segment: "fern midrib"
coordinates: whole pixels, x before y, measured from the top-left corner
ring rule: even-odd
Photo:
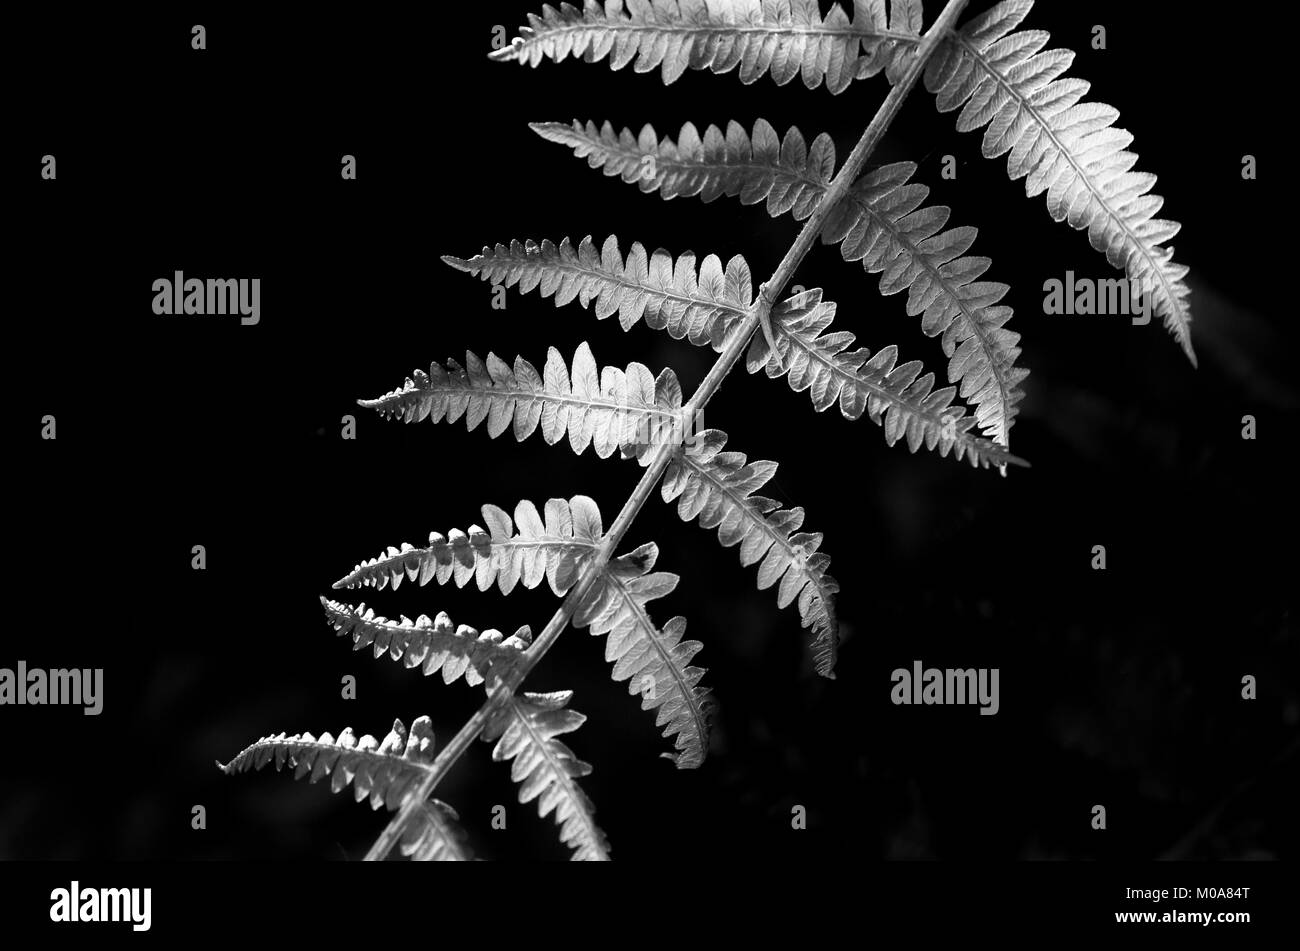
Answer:
[[[758,34],[765,37],[778,35],[830,37],[843,39],[854,38],[863,43],[896,41],[919,44],[921,37],[889,30],[875,32],[855,29],[851,26],[835,28],[786,24],[767,26],[748,26],[710,23],[690,24],[648,24],[629,21],[620,22],[600,21],[564,25],[556,27],[546,26],[524,41],[521,48],[526,48],[562,34],[585,32],[607,32],[702,35],[717,34]],[[502,53],[515,52],[515,46],[504,47]]]
[[[275,760],[274,752],[282,746],[286,749],[285,766],[289,765],[289,759],[293,760],[293,767],[296,771],[301,759],[301,751],[314,750],[318,753],[331,752],[340,753],[339,757],[329,770],[330,775],[341,766],[341,758],[346,755],[361,756],[374,765],[395,765],[403,769],[407,768],[427,774],[433,765],[410,760],[402,756],[383,753],[377,749],[363,750],[356,747],[343,747],[335,743],[323,743],[318,740],[308,742],[298,741],[289,742],[287,736],[284,740],[254,743],[236,756],[231,765],[232,771],[236,771],[244,765],[245,760],[253,751],[269,747],[273,754],[271,762]],[[303,778],[311,776],[309,771]],[[247,762],[253,762],[250,757]]]
[[[610,573],[609,578],[633,613],[646,634],[647,639],[670,672],[680,694],[688,705],[701,745],[708,734],[708,728],[703,714],[703,710],[694,691],[686,681],[685,676],[661,641],[661,631],[653,624],[644,608],[632,597],[621,579]]]
[[[813,186],[823,193],[828,184],[818,179],[811,179],[799,172],[791,170],[784,166],[746,162],[738,163],[723,161],[711,163],[679,158],[668,160],[662,158],[656,153],[643,152],[639,149],[631,150],[623,147],[621,141],[612,146],[602,138],[597,138],[599,145],[604,151],[616,154],[626,159],[638,160],[649,154],[654,154],[656,163],[659,168],[679,169],[684,174],[694,170],[715,171],[720,168],[743,170],[759,173],[774,173],[783,174],[804,184]],[[737,191],[730,191],[725,193],[732,197],[741,193]],[[567,129],[571,134],[577,130]]]
[[[515,657],[514,652],[479,640],[481,632],[477,632],[473,637],[459,634],[455,631],[439,630],[431,625],[423,627],[414,623],[404,627],[400,621],[388,618],[381,621],[376,618],[365,619],[354,607],[349,606],[346,613],[328,618],[332,623],[351,624],[353,631],[363,628],[372,634],[371,643],[376,640],[376,633],[381,631],[394,636],[404,634],[402,646],[403,654],[409,654],[411,636],[418,635],[429,638],[430,650],[439,650],[438,644],[464,646],[466,656],[476,648],[489,650],[493,657]],[[352,632],[354,643],[357,639]]]
[[[598,855],[607,859],[608,855],[601,843],[602,835],[589,810],[584,803],[584,798],[574,779],[561,765],[555,757],[547,739],[541,736],[536,730],[530,718],[521,711],[517,698],[512,696],[508,702],[513,715],[523,726],[530,736],[530,744],[539,750],[556,782],[563,786],[567,797],[572,801],[575,810],[587,830],[587,837]],[[561,826],[563,821],[559,815],[559,807],[557,803],[554,818]],[[544,788],[539,794],[539,799],[546,794]]]
[[[1190,344],[1185,341],[1187,319],[1160,263],[1152,255],[1151,249],[1132,230],[1126,220],[1113,209],[1108,201],[1097,189],[1092,179],[1077,162],[1070,149],[1065,147],[1037,108],[1005,81],[963,34],[954,31],[953,37],[980,66],[987,76],[991,77],[1030,114],[1082,180],[1094,198],[1105,210],[1110,219],[1120,225],[1129,241],[1130,247],[1136,247],[1158,278],[1178,329],[1178,341],[1190,350]]]
[[[480,554],[471,542],[458,547],[444,542],[442,545],[412,549],[394,556],[387,556],[371,565],[364,565],[356,571],[350,573],[346,578],[362,577],[352,587],[378,582],[365,577],[367,573],[385,570],[391,575],[394,566],[399,566],[405,575],[406,569],[403,562],[414,555],[422,558],[431,555],[437,560],[439,552],[455,553],[462,548],[467,548],[475,555]],[[587,541],[555,536],[543,536],[532,538],[523,538],[516,536],[506,540],[489,542],[486,557],[490,558],[493,553],[502,549],[527,548],[578,549],[593,552],[600,547],[599,541]],[[475,557],[475,565],[462,565],[463,570],[474,570],[479,557]],[[460,564],[453,559],[450,563],[454,566]],[[338,588],[341,583],[336,583],[333,587]]]
[[[580,408],[631,412],[637,415],[655,416],[676,420],[677,413],[659,406],[629,405],[606,399],[594,399],[586,400],[577,397],[553,395],[544,391],[505,389],[492,387],[456,386],[437,386],[419,390],[409,391],[409,395],[422,394],[437,395],[482,396],[499,400],[531,400]],[[382,408],[382,398],[366,408]]]
[[[599,546],[599,540],[581,540],[571,537],[543,535],[529,538],[525,538],[517,536],[501,541],[489,541],[489,551],[514,548],[534,548],[541,547],[561,549],[583,549],[589,551],[595,551]],[[426,547],[425,551],[433,550]]]

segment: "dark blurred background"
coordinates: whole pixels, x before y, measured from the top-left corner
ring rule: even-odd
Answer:
[[[392,545],[480,522],[479,506],[588,493],[610,521],[642,471],[634,464],[457,427],[384,423],[352,402],[396,387],[414,369],[471,350],[534,362],[589,340],[600,364],[673,366],[688,393],[706,374],[713,352],[528,294],[492,311],[489,288],[438,263],[508,238],[618,237],[674,252],[745,254],[758,282],[777,264],[798,226],[736,201],[661,200],[599,173],[528,131],[527,121],[587,118],[675,135],[683,121],[828,131],[843,158],[888,90],[880,78],[840,94],[692,71],[666,89],[655,76],[568,61],[531,70],[485,59],[497,23],[513,32],[533,3],[430,5],[420,14],[310,12],[284,21],[201,3],[161,14],[53,15],[10,26],[21,69],[5,169],[12,234],[8,355],[11,597],[0,667],[105,667],[104,714],[57,707],[0,709],[8,750],[0,770],[0,858],[359,859],[385,820],[347,797],[270,773],[227,779],[214,768],[259,736],[280,731],[374,732],[428,713],[443,741],[477,708],[482,695],[353,651],[325,625],[316,598],[355,563]],[[807,527],[825,532],[846,640],[834,683],[813,675],[796,613],[754,588],[755,571],[655,498],[632,527],[625,549],[652,539],[682,583],[654,615],[685,614],[719,704],[711,757],[699,771],[679,773],[657,755],[668,747],[584,631],[567,633],[528,682],[532,689],[571,689],[588,722],[569,744],[596,768],[585,782],[618,859],[788,857],[811,859],[1268,858],[1294,856],[1300,680],[1296,661],[1294,447],[1298,409],[1284,155],[1276,146],[1281,37],[1262,29],[1227,59],[1211,26],[1179,3],[1040,4],[1024,24],[1079,52],[1071,73],[1092,81],[1092,98],[1116,105],[1181,232],[1175,258],[1191,267],[1197,372],[1158,324],[1133,328],[1125,318],[1043,316],[1044,280],[1117,276],[1081,234],[1051,221],[1044,208],[918,87],[872,164],[909,159],[957,224],[977,224],[992,279],[1008,282],[1029,379],[1012,447],[1034,466],[1003,477],[884,442],[876,425],[817,412],[784,384],[736,371],[704,414],[740,452],[781,462],[767,495],[807,508]],[[440,788],[485,858],[562,858],[551,822],[515,802],[508,774],[479,743]],[[861,268],[818,246],[795,277],[839,302],[838,327],[943,372],[941,349]],[[557,602],[546,589],[512,594],[410,586],[365,599],[389,616],[447,613],[478,628],[544,627]],[[191,276],[262,278],[262,322],[153,316],[151,282],[177,269]],[[891,705],[890,671],[918,659],[933,667],[1000,667],[1001,711]],[[44,153],[57,155],[58,181],[39,180]],[[1258,156],[1259,180],[1241,180],[1242,154]],[[357,155],[358,181],[339,179],[344,153]],[[57,416],[58,441],[39,439],[42,415]],[[489,828],[496,803],[508,805],[508,831]],[[340,418],[357,414],[358,439],[340,439]],[[193,23],[207,27],[207,51],[190,50]],[[1108,830],[1090,829],[1092,805],[1107,806]],[[1258,700],[1240,699],[1244,674],[1258,677]],[[190,570],[194,544],[207,546],[207,570]],[[1108,570],[1089,568],[1095,544],[1107,546]],[[939,177],[944,154],[957,156],[957,180]],[[193,805],[206,806],[208,829],[191,830]],[[1258,439],[1240,438],[1244,414],[1258,419]],[[1090,49],[1095,24],[1107,27],[1107,50]],[[357,677],[358,699],[340,698],[343,676]],[[808,829],[791,830],[793,806],[807,808]]]

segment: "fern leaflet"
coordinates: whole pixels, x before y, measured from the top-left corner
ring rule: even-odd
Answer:
[[[327,732],[315,737],[310,733],[264,737],[243,750],[226,765],[218,764],[227,775],[261,769],[273,761],[278,772],[288,765],[295,770],[295,780],[309,775],[312,784],[330,774],[332,791],[337,793],[351,783],[358,803],[368,798],[376,811],[382,805],[391,810],[397,808],[408,789],[432,763],[434,737],[430,719],[425,716],[413,721],[409,736],[400,718],[381,742],[367,734],[358,739],[350,728],[345,728],[336,739]]]
[[[822,533],[798,533],[805,515],[801,507],[785,510],[774,500],[752,494],[772,479],[778,464],[768,461],[747,462],[744,453],[722,451],[728,437],[722,431],[713,429],[700,432],[698,441],[677,454],[667,470],[660,490],[665,501],[678,500],[678,515],[685,521],[698,520],[702,528],[717,528],[719,542],[725,547],[738,546],[742,566],[759,562],[757,586],[762,591],[778,583],[777,602],[782,609],[796,600],[803,626],[811,631],[814,666],[820,675],[833,679],[838,637],[833,597],[840,586],[826,573],[831,558],[817,551],[823,539]]]
[[[445,368],[434,362],[427,374],[418,370],[401,387],[377,399],[358,401],[364,407],[376,409],[383,417],[412,422],[425,420],[455,422],[463,416],[470,431],[486,420],[489,437],[495,438],[510,428],[519,442],[540,428],[547,444],[555,444],[567,435],[573,452],[581,454],[590,444],[600,458],[608,458],[617,448],[623,456],[644,455],[652,448],[654,431],[681,427],[680,386],[672,369],[663,369],[657,379],[643,364],[632,362],[624,372],[614,367],[599,368],[586,342],[578,347],[569,369],[557,350],[551,348],[542,374],[520,356],[512,368],[490,352],[485,361],[469,351],[464,368],[456,360],[448,360]]]
[[[717,255],[709,255],[698,266],[694,254],[686,251],[675,260],[662,249],[648,255],[641,243],[634,243],[626,259],[620,254],[616,237],[610,235],[598,252],[589,236],[575,250],[566,237],[560,244],[512,241],[509,246],[497,245],[468,260],[447,256],[441,260],[458,269],[507,288],[518,286],[521,294],[537,289],[544,298],[554,295],[557,307],[577,299],[585,309],[594,301],[598,320],[617,314],[624,331],[643,318],[652,329],[666,329],[674,339],[686,338],[696,345],[710,345],[720,351],[731,328],[743,318],[752,301],[752,279],[747,263],[737,254],[723,267]]]
[[[495,761],[512,760],[511,773],[513,781],[520,784],[518,796],[521,803],[538,800],[539,814],[544,817],[554,812],[562,841],[572,849],[574,860],[609,860],[609,847],[604,834],[594,822],[594,807],[575,780],[592,772],[590,765],[576,758],[573,753],[557,736],[577,729],[586,720],[582,714],[566,708],[571,691],[548,693],[525,693],[508,699],[489,721],[482,734],[484,741],[497,741],[491,755]]]
[[[1032,9],[1032,0],[1004,0],[951,35],[927,65],[924,84],[935,95],[940,112],[962,109],[956,124],[960,132],[985,129],[981,153],[990,160],[1009,152],[1007,168],[1012,181],[1024,178],[1029,197],[1045,192],[1048,210],[1055,222],[1065,221],[1076,230],[1087,229],[1091,245],[1153,298],[1153,308],[1195,367],[1197,361],[1191,344],[1186,267],[1173,262],[1173,248],[1162,246],[1180,230],[1178,222],[1154,218],[1164,199],[1148,193],[1157,180],[1153,174],[1131,171],[1139,156],[1127,149],[1134,139],[1130,132],[1112,127],[1120,112],[1107,104],[1080,101],[1090,87],[1083,79],[1059,78],[1072,63],[1075,53],[1062,48],[1041,52],[1051,36],[1043,30],[1012,31]]]
[[[852,21],[837,3],[823,19],[816,0],[608,0],[603,4],[587,0],[582,10],[564,2],[557,10],[546,4],[540,17],[532,15],[514,43],[490,54],[492,59],[538,65],[544,58],[560,61],[571,55],[593,63],[608,58],[612,70],[631,64],[639,74],[659,68],[665,85],[674,82],[688,68],[723,74],[739,67],[739,79],[748,85],[767,73],[781,86],[800,76],[810,90],[824,83],[833,94],[843,91],[852,80],[872,76],[887,68],[891,77],[898,72],[899,43],[912,44],[921,27],[921,0],[891,0],[892,15],[887,17],[884,0],[855,0]]]
[[[597,550],[601,531],[600,514],[593,500],[580,495],[568,500],[550,499],[545,506],[545,522],[531,501],[523,500],[515,507],[514,520],[496,505],[484,505],[481,511],[489,531],[473,525],[467,533],[454,529],[446,536],[431,532],[428,545],[420,549],[405,543],[361,564],[333,585],[335,589],[372,586],[380,590],[387,586],[396,589],[404,578],[426,585],[431,578],[444,585],[449,579],[462,588],[473,578],[481,592],[496,583],[503,594],[509,594],[520,581],[531,590],[545,578],[556,595],[563,595],[571,586],[584,559]]]
[[[458,824],[459,818],[453,808],[438,800],[431,800],[424,803],[418,815],[420,821],[408,825],[399,844],[400,851],[414,861],[468,861],[471,857],[465,845],[463,831]]]
[[[466,625],[456,626],[443,611],[433,621],[423,614],[413,622],[404,616],[397,622],[377,615],[363,604],[355,607],[322,597],[321,602],[329,622],[341,636],[352,636],[355,651],[372,645],[376,659],[386,653],[395,660],[403,660],[407,668],[421,667],[423,674],[427,676],[441,671],[445,683],[449,684],[463,676],[471,687],[484,682],[490,669],[500,676],[505,676],[531,641],[531,631],[527,626],[521,627],[513,636],[504,639],[498,631],[488,630],[481,633]]]
[[[651,572],[659,551],[656,545],[650,543],[609,562],[599,584],[594,586],[573,618],[575,627],[589,626],[592,635],[607,635],[604,658],[613,664],[612,677],[616,682],[628,681],[629,694],[641,696],[643,710],[657,710],[656,725],[664,727],[664,737],[676,736],[676,753],[662,753],[680,768],[697,768],[706,756],[713,701],[708,690],[697,687],[706,671],[689,663],[702,647],[700,641],[682,640],[687,620],[675,616],[659,629],[648,616],[646,604],[675,590],[680,577],[669,572]]]
[[[357,803],[368,799],[373,809],[395,810],[432,764],[434,737],[429,717],[423,716],[413,722],[409,736],[400,718],[381,742],[368,733],[358,739],[350,728],[345,728],[336,739],[327,732],[315,737],[310,733],[268,736],[252,744],[226,764],[217,764],[226,775],[259,770],[273,762],[278,772],[287,765],[294,769],[294,779],[308,778],[313,784],[330,775],[332,792],[338,793],[351,783]],[[458,826],[456,814],[450,807],[436,799],[425,802],[419,823],[408,826],[401,850],[415,860],[435,859],[465,860],[464,833]]]

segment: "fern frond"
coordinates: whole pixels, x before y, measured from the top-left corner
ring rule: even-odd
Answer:
[[[903,437],[912,453],[922,445],[946,457],[951,450],[956,460],[967,459],[973,467],[1027,465],[1001,446],[972,432],[978,421],[953,402],[955,387],[933,390],[934,374],[924,372],[920,361],[897,364],[898,349],[891,345],[872,355],[867,347],[850,350],[856,338],[848,332],[825,333],[835,316],[836,304],[821,299],[821,289],[813,289],[782,302],[772,310],[772,326],[777,346],[775,357],[762,335],[754,336],[745,359],[750,374],[764,370],[771,379],[785,376],[794,392],[808,391],[815,408],[821,412],[838,403],[845,418],[857,419],[865,412],[872,421],[883,427],[886,441],[891,446]]]
[[[320,597],[327,619],[340,636],[352,636],[355,651],[372,645],[375,659],[387,654],[395,660],[401,660],[407,668],[420,667],[425,676],[441,671],[445,683],[452,683],[463,675],[470,687],[483,683],[490,669],[504,677],[518,661],[531,640],[531,632],[527,625],[505,640],[499,631],[488,630],[481,633],[466,625],[455,626],[444,611],[433,620],[422,614],[414,622],[404,616],[398,622],[379,616],[363,603],[356,607]]]
[[[419,781],[432,764],[434,738],[430,718],[423,716],[413,722],[409,735],[400,719],[395,721],[392,728],[381,742],[369,733],[358,739],[350,728],[345,728],[336,739],[328,731],[315,738],[310,732],[288,736],[282,733],[260,739],[243,750],[227,764],[217,764],[226,775],[261,769],[271,763],[280,771],[287,765],[294,769],[295,780],[308,776],[313,784],[326,776],[331,776],[331,791],[337,794],[351,782],[356,801],[369,800],[373,810],[385,805],[390,811],[398,808],[408,790]]]
[[[694,254],[686,251],[675,260],[662,249],[648,255],[641,243],[634,243],[626,259],[619,251],[617,238],[611,235],[598,252],[589,235],[575,249],[566,237],[560,244],[512,241],[508,246],[484,247],[480,254],[468,260],[445,255],[442,260],[451,266],[508,289],[517,285],[522,294],[537,288],[543,297],[554,296],[558,307],[577,299],[585,309],[594,301],[598,320],[617,314],[624,331],[643,318],[652,329],[666,329],[671,337],[721,349],[728,332],[745,314],[752,301],[752,277],[745,261],[737,254],[724,268],[717,255],[708,255],[698,266]]]
[[[400,851],[414,861],[469,861],[471,857],[464,842],[464,834],[459,824],[459,817],[451,807],[438,800],[431,800],[424,803],[418,815],[419,821],[408,824],[399,843]]]
[[[898,162],[863,175],[831,214],[822,233],[823,243],[838,244],[846,261],[860,261],[868,273],[881,273],[880,293],[887,296],[908,290],[907,314],[920,317],[923,333],[938,337],[948,358],[948,378],[971,405],[983,434],[1006,446],[1028,371],[1017,366],[1019,335],[1004,328],[1013,310],[998,303],[1010,288],[1004,283],[978,280],[992,263],[988,258],[966,255],[978,232],[970,225],[943,230],[951,211],[947,206],[921,207],[930,189],[909,181],[917,166]],[[649,125],[635,138],[628,129],[616,134],[609,123],[539,124],[533,128],[546,139],[566,144],[608,175],[639,181],[642,191],[659,191],[667,198],[694,194],[709,202],[721,195],[737,196],[746,204],[764,203],[772,216],[790,212],[798,221],[808,218],[818,206],[833,176],[836,152],[828,135],[818,135],[810,149],[796,127],[780,138],[769,123],[759,119],[751,136],[734,121],[725,133],[711,125],[702,136],[687,122],[676,141],[658,138]],[[653,176],[630,177],[632,168],[653,168]],[[644,156],[654,156],[653,165],[642,165]]]
[[[548,445],[567,437],[572,450],[579,455],[592,445],[600,458],[607,458],[617,450],[623,455],[644,457],[654,446],[656,432],[684,426],[679,407],[669,408],[671,394],[680,394],[680,385],[672,369],[663,369],[657,379],[646,366],[633,361],[625,369],[598,366],[587,343],[579,345],[569,369],[555,347],[550,349],[542,374],[520,356],[515,359],[513,369],[491,352],[485,361],[467,351],[465,367],[450,359],[445,367],[433,362],[428,373],[417,370],[401,387],[377,399],[357,401],[364,407],[375,409],[383,416],[414,423],[426,419],[454,423],[463,416],[470,431],[486,420],[488,436],[495,438],[510,428],[519,442],[540,428]]]
[[[494,761],[512,760],[512,780],[520,784],[518,797],[521,804],[537,799],[539,812],[543,818],[554,811],[561,840],[573,850],[572,860],[608,860],[609,847],[604,834],[595,823],[593,805],[575,780],[592,772],[590,765],[578,759],[557,736],[577,729],[587,719],[582,714],[566,708],[572,691],[549,693],[526,693],[510,697],[488,721],[482,734],[484,741],[497,741],[492,753]]]
[[[538,65],[544,58],[560,61],[570,55],[593,63],[607,58],[615,71],[631,63],[638,74],[659,69],[665,85],[673,82],[688,68],[723,74],[739,67],[739,79],[748,85],[769,72],[779,86],[800,76],[810,90],[824,83],[833,95],[843,91],[852,80],[872,76],[888,68],[892,77],[898,68],[899,52],[914,43],[921,27],[921,0],[892,0],[889,18],[883,0],[855,0],[852,21],[837,3],[823,19],[816,0],[625,0],[587,0],[582,11],[566,2],[557,10],[546,4],[540,17],[532,15],[514,43],[490,54],[492,59]]]
[[[1164,199],[1148,193],[1157,180],[1153,174],[1131,171],[1139,156],[1128,150],[1133,134],[1113,126],[1119,111],[1103,103],[1080,101],[1091,86],[1081,79],[1060,78],[1075,58],[1066,48],[1042,51],[1051,36],[1041,29],[1011,33],[1030,11],[1034,0],[1005,0],[951,34],[926,66],[925,85],[935,95],[940,112],[962,109],[956,124],[960,132],[986,128],[981,151],[987,159],[1009,153],[1007,168],[1012,181],[1025,177],[1028,196],[1045,193],[1051,218],[1087,232],[1092,246],[1154,298],[1154,309],[1194,365],[1185,266],[1174,263],[1172,247],[1163,247],[1182,227],[1176,222],[1154,218]]]
[[[659,551],[654,543],[646,543],[629,554],[611,560],[573,618],[575,627],[589,626],[592,635],[606,635],[605,660],[613,663],[612,678],[617,682],[628,681],[629,694],[641,696],[643,710],[657,710],[656,726],[664,727],[663,737],[675,737],[676,753],[662,753],[680,768],[696,768],[705,760],[713,703],[709,690],[697,687],[706,670],[689,664],[703,646],[699,641],[681,640],[686,628],[685,617],[673,617],[659,629],[648,615],[647,602],[667,595],[676,588],[680,576],[666,572],[651,572]]]
[[[718,528],[718,540],[725,548],[738,545],[741,565],[759,563],[757,585],[759,591],[777,585],[777,604],[783,608],[796,600],[803,627],[811,631],[814,664],[818,673],[833,680],[839,628],[834,611],[834,595],[840,587],[826,572],[831,558],[818,550],[823,539],[822,533],[799,533],[805,515],[803,508],[782,509],[778,501],[753,494],[770,480],[778,467],[774,461],[747,462],[744,453],[722,451],[727,439],[725,432],[713,429],[703,431],[670,462],[660,489],[665,502],[678,501],[678,515],[685,521],[698,519],[702,528]]]
[[[597,550],[602,529],[599,511],[591,498],[579,495],[570,500],[550,499],[544,507],[545,521],[531,501],[523,500],[516,506],[513,523],[508,513],[494,505],[484,505],[481,510],[488,531],[474,525],[466,533],[453,528],[446,536],[431,532],[427,546],[418,549],[407,542],[359,565],[332,586],[336,589],[372,586],[380,590],[388,586],[396,589],[404,578],[426,585],[431,578],[444,585],[449,579],[461,588],[473,578],[481,592],[496,583],[503,594],[509,594],[519,582],[531,590],[545,578],[556,595],[563,595],[573,583],[584,560]]]

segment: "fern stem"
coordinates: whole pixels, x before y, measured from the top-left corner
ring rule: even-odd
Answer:
[[[565,629],[674,457],[677,444],[670,438],[659,446],[650,464],[605,535],[595,555],[583,566],[579,577],[548,624],[507,676],[491,684],[486,702],[437,755],[419,786],[408,795],[398,814],[390,821],[365,857],[367,861],[383,860],[396,844],[405,825],[414,816],[455,761],[464,753]],[[895,84],[822,197],[819,204],[769,280],[763,284],[743,323],[731,334],[729,343],[683,408],[683,418],[691,419],[710,401],[745,350],[754,332],[765,324],[773,304],[817,239],[831,212],[848,191],[920,77],[931,54],[967,4],[969,0],[949,0],[940,15],[925,34],[903,77]]]

